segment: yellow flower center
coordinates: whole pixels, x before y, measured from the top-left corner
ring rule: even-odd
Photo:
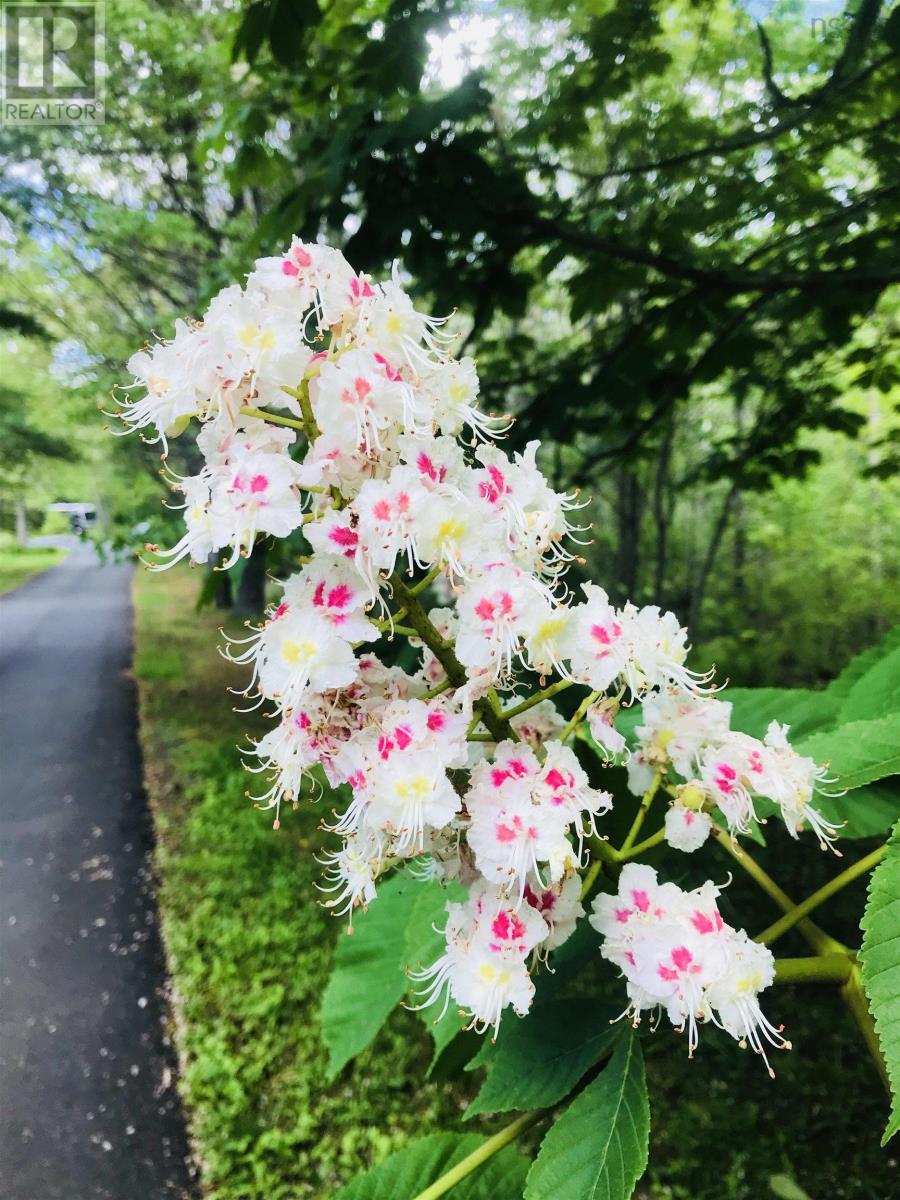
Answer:
[[[275,345],[275,335],[271,330],[261,331],[255,325],[248,323],[241,328],[238,334],[239,340],[245,349],[251,349],[256,347],[262,350],[272,350]]]
[[[493,984],[497,983],[504,985],[509,982],[510,976],[508,971],[498,969],[493,963],[485,962],[480,965],[479,970],[479,977],[482,982],[489,984]]]
[[[290,666],[306,665],[318,654],[318,646],[312,640],[295,640],[291,639],[285,641],[282,646],[281,652],[283,660]]]
[[[543,622],[538,628],[536,636],[536,640],[544,642],[550,641],[557,637],[565,629],[565,619],[562,617],[553,617]]]
[[[439,525],[438,530],[438,541],[457,540],[463,536],[465,532],[465,524],[461,519],[455,518],[448,518]]]
[[[421,800],[431,793],[432,788],[430,779],[422,773],[396,782],[394,786],[395,795],[402,800]]]

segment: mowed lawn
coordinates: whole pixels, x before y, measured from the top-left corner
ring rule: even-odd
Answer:
[[[10,591],[24,583],[34,576],[43,572],[60,562],[66,556],[67,550],[49,547],[30,547],[0,546],[0,595]]]

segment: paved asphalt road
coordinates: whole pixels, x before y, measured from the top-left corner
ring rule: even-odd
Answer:
[[[128,674],[131,648],[130,567],[100,566],[90,548],[77,545],[64,563],[0,599],[0,1126],[0,1199],[5,1200],[157,1200],[194,1195],[182,1115],[174,1084],[174,1057],[162,1027],[164,970],[148,867],[152,835],[141,782],[134,690]]]

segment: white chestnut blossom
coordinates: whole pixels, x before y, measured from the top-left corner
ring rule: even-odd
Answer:
[[[637,1024],[643,1011],[664,1010],[672,1025],[688,1032],[688,1057],[692,1057],[699,1041],[699,1025],[712,1022],[761,1055],[772,1075],[764,1043],[781,1050],[791,1046],[763,1015],[757,997],[774,979],[773,956],[766,947],[748,940],[745,933],[728,926],[719,914],[716,901],[720,890],[709,882],[687,893],[671,883],[659,883],[655,869],[631,862],[622,869],[616,894],[602,894],[595,899],[590,922],[602,935],[601,955],[617,965],[625,977],[629,1001],[628,1012]]]
[[[264,707],[275,723],[244,750],[256,806],[275,812],[329,786],[337,794],[322,825],[340,842],[322,856],[324,905],[352,924],[354,911],[377,901],[380,878],[396,869],[467,888],[467,900],[447,905],[444,952],[418,975],[425,999],[457,1004],[471,1028],[495,1032],[505,1010],[525,1015],[535,992],[534,975],[583,917],[582,889],[599,886],[596,871],[581,879],[613,799],[589,777],[578,727],[583,716],[607,758],[625,759],[631,789],[674,797],[658,840],[687,853],[701,849],[717,807],[735,836],[748,831],[764,801],[776,806],[793,838],[807,825],[827,844],[838,832],[813,806],[825,772],[790,747],[786,728],[773,722],[763,741],[730,730],[730,710],[687,665],[687,633],[673,613],[613,601],[599,584],[584,581],[577,595],[564,577],[580,546],[579,495],[556,492],[539,467],[539,442],[508,451],[496,443],[512,423],[478,410],[479,379],[474,359],[452,356],[453,328],[417,308],[398,269],[381,282],[355,271],[338,249],[294,238],[283,254],[259,258],[245,283],[220,290],[199,320],[176,322],[172,338],[151,343],[130,358],[118,414],[124,425],[168,453],[168,440],[193,429],[199,458],[186,478],[164,471],[184,518],[184,533],[168,551],[149,546],[155,569],[214,556],[229,569],[262,538],[286,540],[280,561],[290,563],[262,622],[226,645],[225,655],[248,670],[243,692],[251,707]],[[754,1049],[786,1044],[759,1011],[758,993],[772,981],[771,955],[720,918],[712,883],[687,894],[643,866],[625,864],[617,893],[596,898],[591,921],[604,935],[602,954],[624,972],[632,1013],[663,1007],[695,1048],[699,1023],[711,1020]],[[615,724],[623,705],[643,704],[632,748]],[[412,652],[388,657],[404,637]],[[385,638],[384,660],[372,651]]]
[[[708,813],[696,810],[680,804],[676,804],[668,809],[664,818],[665,840],[672,847],[687,853],[693,853],[704,845],[712,830],[712,821]]]

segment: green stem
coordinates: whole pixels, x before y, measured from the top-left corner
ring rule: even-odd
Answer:
[[[643,797],[640,804],[631,827],[619,851],[620,857],[628,854],[634,843],[648,813],[662,780],[662,773],[657,773]]]
[[[534,706],[573,685],[574,681],[564,679],[542,690],[512,707],[503,711],[503,716],[508,719],[528,710]]]
[[[320,434],[312,409],[309,393],[309,379],[304,379],[296,389],[282,385],[282,390],[297,400],[300,404],[302,420],[302,427],[311,444]]]
[[[428,587],[437,577],[441,572],[442,568],[439,563],[429,571],[425,577],[409,589],[413,595],[418,595]]]
[[[296,419],[273,414],[261,409],[249,406],[242,406],[239,412],[243,415],[258,418],[272,424],[281,425],[296,429],[306,433],[306,427],[304,423]]]
[[[414,629],[401,624],[384,621],[376,621],[372,623],[383,632],[388,634],[389,638],[397,634],[407,637],[418,637],[418,632]]]
[[[885,855],[887,847],[883,845],[847,868],[794,907],[791,911],[760,933],[755,940],[763,944],[771,944],[795,925],[804,917],[860,876],[874,868]]]
[[[785,914],[792,913],[797,906],[790,898],[750,855],[744,847],[739,848],[734,845],[728,833],[714,826],[712,830],[712,835],[720,846],[757,884],[776,904]],[[848,948],[822,930],[807,918],[800,918],[796,924],[799,931],[813,950],[820,954],[842,953],[849,954]]]
[[[800,905],[796,905],[791,899],[743,847],[737,848],[727,832],[714,826],[711,834],[722,848],[791,919],[790,924],[778,922],[763,933],[758,940],[767,942],[794,925],[816,953],[814,958],[779,960],[776,964],[776,983],[829,981],[841,984],[841,996],[857,1025],[883,1082],[890,1093],[890,1085],[878,1038],[862,984],[860,968],[851,949],[832,937],[803,915],[874,865],[885,852],[885,847],[880,848],[842,873]]]
[[[591,892],[593,887],[603,868],[603,861],[598,857],[592,863],[583,878],[581,894],[580,898],[582,902],[586,901]]]
[[[578,726],[584,718],[587,711],[591,706],[603,693],[599,691],[593,691],[588,694],[578,707],[570,720],[564,728],[559,739],[561,742],[565,742]]]
[[[445,681],[435,686],[422,694],[421,700],[429,700],[438,696],[449,689],[453,686],[449,680]]]
[[[489,1138],[432,1184],[416,1196],[413,1200],[437,1200],[491,1157],[517,1138],[522,1132],[537,1122],[544,1114],[540,1111],[524,1114]]]
[[[876,1068],[889,1096],[892,1096],[891,1085],[881,1047],[869,1006],[862,984],[861,970],[857,963],[853,963],[849,977],[841,988],[841,994],[862,1035]]]
[[[779,959],[775,961],[775,982],[779,984],[814,983],[825,982],[846,983],[850,976],[853,968],[853,962],[844,954],[827,954],[808,957]]]
[[[610,864],[618,865],[621,861],[619,852],[606,841],[598,837],[591,837],[586,841],[592,853],[598,858]]]
[[[643,853],[661,843],[665,838],[665,829],[663,828],[650,836],[639,843],[626,850],[623,848],[619,856],[623,861],[631,860],[639,857]]]

